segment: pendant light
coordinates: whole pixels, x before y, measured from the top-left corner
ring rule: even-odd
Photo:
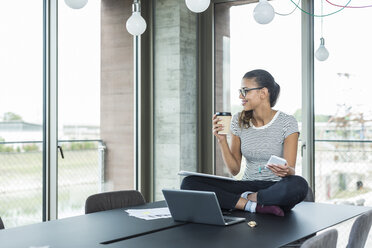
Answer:
[[[255,8],[254,7],[253,16],[257,23],[262,24],[267,24],[271,22],[274,19],[275,13],[274,9],[270,3],[266,0],[259,0],[259,2]]]
[[[323,0],[321,0],[321,32],[320,45],[318,49],[317,49],[315,53],[315,57],[320,61],[325,61],[329,57],[329,53],[325,46],[325,41],[323,37]]]
[[[64,0],[66,5],[68,5],[70,8],[75,9],[80,9],[82,8],[87,4],[88,0]]]
[[[185,0],[186,5],[190,11],[197,13],[200,13],[204,11],[208,8],[210,4],[210,0]]]
[[[134,0],[133,4],[132,5],[132,14],[128,19],[126,23],[126,28],[130,34],[136,36],[140,35],[145,32],[147,26],[146,22],[141,15],[141,5],[139,0]]]
[[[329,53],[325,46],[325,42],[323,37],[321,38],[320,39],[320,45],[316,52],[315,53],[315,57],[320,61],[324,61],[329,57]]]

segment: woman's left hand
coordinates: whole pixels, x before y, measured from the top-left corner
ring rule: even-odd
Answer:
[[[290,175],[290,171],[291,169],[287,164],[285,165],[280,165],[270,164],[266,166],[277,176],[281,177],[285,177],[289,175]]]

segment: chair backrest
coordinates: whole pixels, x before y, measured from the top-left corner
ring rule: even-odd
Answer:
[[[311,187],[308,187],[308,191],[306,196],[304,200],[302,201],[309,202],[314,202],[315,200],[315,198],[312,190]]]
[[[332,229],[327,231],[313,237],[304,242],[301,246],[301,248],[336,248],[337,244],[337,241],[338,233],[336,229]]]
[[[0,230],[5,228],[1,218],[0,216]]]
[[[89,196],[86,201],[85,206],[85,214],[87,214],[102,211],[133,206],[145,204],[145,200],[140,192],[135,190],[123,190],[125,191],[120,191],[106,192],[93,195]]]
[[[364,247],[371,227],[372,221],[372,210],[369,210],[369,211],[362,215],[357,218],[354,223],[351,229],[347,246],[347,248],[362,248]]]

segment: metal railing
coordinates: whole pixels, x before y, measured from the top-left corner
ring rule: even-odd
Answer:
[[[0,215],[7,227],[11,227],[40,222],[42,221],[42,141],[19,141],[17,142],[0,142]],[[59,218],[71,216],[84,213],[84,208],[85,200],[89,195],[103,191],[105,160],[105,146],[102,140],[59,140],[58,145],[62,147],[64,154],[64,160],[59,155],[58,164],[58,212]]]
[[[357,205],[372,206],[372,140],[315,140],[315,189],[316,201],[320,202],[340,204],[350,204]],[[339,233],[337,247],[346,247],[348,241],[350,230],[356,218],[350,220],[335,226]],[[365,247],[372,247],[372,231],[370,233]]]

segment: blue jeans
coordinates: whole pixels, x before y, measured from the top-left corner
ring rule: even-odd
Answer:
[[[184,178],[181,185],[181,189],[191,190],[210,191],[215,192],[221,208],[226,209],[234,209],[242,193],[248,191],[257,192],[257,204],[264,205],[275,205],[281,207],[284,211],[288,211],[294,207],[297,204],[305,199],[308,191],[308,185],[305,179],[299,176],[294,175],[281,178],[283,179],[279,181],[234,181],[195,176],[188,176]]]

